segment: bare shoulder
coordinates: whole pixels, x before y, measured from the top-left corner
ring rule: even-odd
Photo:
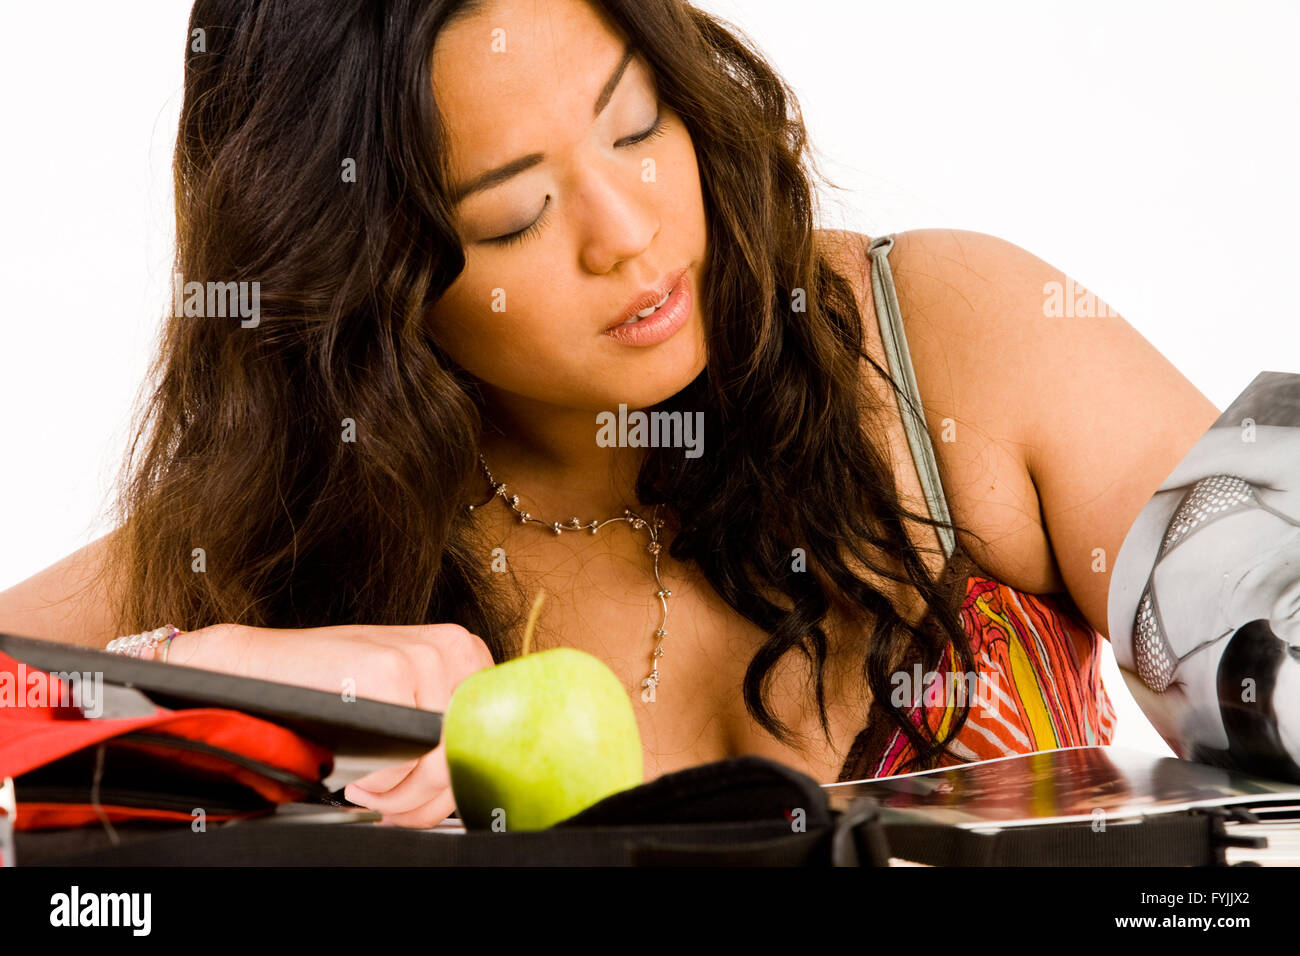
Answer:
[[[999,261],[996,238],[950,230],[918,230],[896,233],[888,259],[923,408],[948,506],[957,525],[985,540],[964,536],[961,543],[986,572],[1018,589],[1037,594],[1060,590],[1062,585],[1040,517],[1038,498],[1024,458],[1024,437],[1018,432],[1015,403],[1025,398],[999,377],[996,368],[998,347],[981,330],[981,314],[999,308],[995,288],[979,289],[983,276],[991,276],[995,287],[1011,263]],[[888,368],[872,293],[868,249],[872,238],[859,233],[826,230],[820,234],[829,258],[855,287],[862,311],[865,348],[882,368]],[[896,421],[898,440],[891,442],[891,452],[901,461],[899,489],[920,488],[891,385],[877,376],[875,393]]]
[[[92,647],[102,647],[118,635],[110,590],[106,585],[106,561],[111,532],[93,541],[26,579],[0,593],[0,632]]]
[[[1220,413],[1212,403],[1117,311],[1061,269],[1007,240],[973,231],[929,229],[898,234],[890,260],[922,399],[955,519],[989,538],[986,547],[973,543],[969,550],[988,571],[1014,587],[1031,592],[1066,590],[1098,632],[1107,633],[1106,603],[1111,568],[1127,531],[1144,504]]]
[[[1028,464],[1032,435],[1024,404],[1043,398],[1020,373],[1014,337],[1042,311],[1041,277],[1026,264],[1027,252],[988,234],[948,229],[927,229],[899,233],[890,254],[890,263],[914,369],[950,509],[957,524],[980,538],[965,537],[962,542],[978,564],[994,577],[1028,594],[1058,592],[1065,587],[1041,512],[1041,501]]]
[[[947,502],[966,549],[989,575],[1027,593],[1067,592],[1093,627],[1108,637],[1107,601],[1111,570],[1125,537],[1142,508],[1219,415],[1219,410],[1125,318],[1069,274],[1010,241],[988,234],[952,229],[927,229],[896,233],[888,257],[913,367]],[[875,360],[884,365],[871,288],[866,236],[826,230],[818,239],[857,290],[864,318],[864,342]],[[901,460],[910,453],[891,438],[891,452]]]

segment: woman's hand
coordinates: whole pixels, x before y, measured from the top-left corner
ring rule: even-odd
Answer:
[[[486,643],[459,625],[365,626],[345,625],[305,629],[274,629],[221,624],[175,637],[168,655],[168,662],[337,693],[348,691],[356,696],[445,713],[454,689],[471,673],[495,665]],[[417,759],[375,771],[346,786],[345,795],[351,802],[383,812],[382,823],[412,827],[433,827],[455,810],[444,747],[442,742],[433,750]]]

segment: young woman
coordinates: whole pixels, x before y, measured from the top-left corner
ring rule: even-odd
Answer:
[[[803,125],[789,88],[724,24],[679,0],[345,1],[328,7],[201,0],[194,5],[175,167],[179,283],[259,283],[257,319],[204,312],[202,291],[166,324],[153,390],[125,466],[116,531],[0,596],[0,629],[102,647],[119,635],[175,624],[167,660],[336,691],[351,677],[359,695],[441,710],[466,675],[517,654],[531,596],[548,592],[534,648],[570,645],[598,655],[624,680],[639,717],[647,777],[744,752],[773,757],[827,782],[1109,738],[1114,718],[1097,672],[1110,566],[1131,520],[1219,411],[1123,320],[1105,308],[1054,315],[1052,292],[1073,287],[1062,273],[1014,245],[983,234],[933,229],[876,238],[817,229]],[[397,825],[432,826],[453,809],[442,749],[370,775],[346,792]],[[646,435],[633,411],[681,428]]]

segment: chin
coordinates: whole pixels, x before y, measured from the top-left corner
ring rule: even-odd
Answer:
[[[668,401],[688,388],[703,372],[705,366],[693,363],[684,367],[679,365],[666,369],[660,374],[649,373],[643,376],[638,375],[639,381],[626,384],[617,391],[618,395],[607,408],[616,411],[620,402],[627,405],[629,409],[650,409]],[[692,407],[691,411],[703,411],[703,408]]]

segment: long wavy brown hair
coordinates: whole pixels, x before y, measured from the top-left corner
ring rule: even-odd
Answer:
[[[489,585],[490,544],[479,540],[463,505],[490,492],[476,462],[483,407],[473,379],[433,344],[424,315],[466,264],[451,212],[443,131],[429,80],[429,55],[440,28],[474,4],[453,0],[197,0],[191,13],[182,110],[173,158],[179,281],[260,282],[260,325],[244,328],[239,318],[167,316],[112,504],[118,521],[105,570],[125,582],[118,617],[124,633],[171,622],[185,629],[226,622],[276,628],[457,622],[481,637],[499,662],[519,653],[510,636],[521,615],[519,603],[502,606]],[[798,650],[815,666],[815,696],[822,729],[830,739],[823,682],[831,614],[844,608],[863,623],[862,672],[876,701],[889,701],[896,668],[934,661],[951,644],[969,672],[977,669],[958,619],[905,532],[904,520],[941,524],[903,507],[874,422],[882,411],[863,384],[863,361],[894,381],[867,352],[853,289],[814,243],[814,204],[805,126],[793,93],[740,32],[681,0],[604,0],[599,6],[653,66],[663,100],[682,117],[695,141],[712,253],[700,308],[707,319],[708,368],[660,409],[705,410],[707,433],[726,437],[701,458],[651,448],[635,487],[642,502],[662,505],[675,518],[671,557],[695,564],[725,602],[767,634],[746,669],[743,691],[748,713],[773,736],[788,743],[794,734],[767,706],[767,678],[784,655]],[[915,767],[932,766],[967,720],[965,705],[945,738],[887,708],[916,751]],[[921,623],[907,621],[862,571],[915,588],[928,610]],[[795,548],[803,548],[810,574],[791,567]],[[806,311],[791,310],[795,290],[806,290]],[[361,424],[354,442],[343,440],[348,419]],[[355,183],[339,173],[354,158]]]

